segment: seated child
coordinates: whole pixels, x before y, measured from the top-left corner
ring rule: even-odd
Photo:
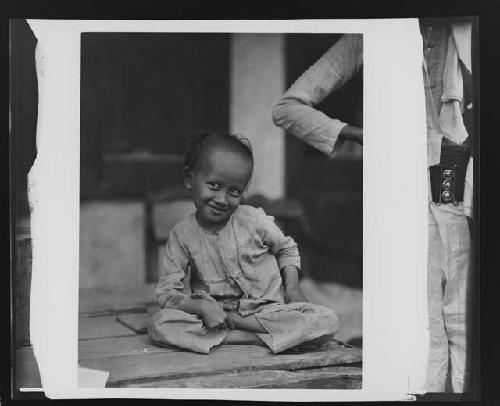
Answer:
[[[197,136],[189,143],[184,162],[185,185],[190,192],[197,211],[180,222],[171,230],[166,246],[163,265],[156,292],[161,308],[149,321],[148,334],[156,344],[172,345],[200,353],[209,353],[210,349],[222,343],[248,343],[266,345],[274,354],[307,342],[319,342],[323,338],[331,338],[339,326],[338,318],[332,310],[323,306],[307,303],[298,283],[300,259],[296,243],[275,225],[273,217],[267,216],[263,210],[240,204],[248,186],[253,170],[253,156],[249,141],[232,135],[207,133]]]

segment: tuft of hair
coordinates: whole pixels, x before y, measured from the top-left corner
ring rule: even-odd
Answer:
[[[203,132],[188,135],[184,157],[184,175],[186,175],[199,164],[204,152],[210,149],[217,148],[238,152],[250,160],[253,166],[253,153],[250,141],[246,138],[238,134],[233,134],[213,132]]]

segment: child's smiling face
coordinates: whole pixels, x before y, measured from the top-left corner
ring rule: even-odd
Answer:
[[[216,228],[224,225],[240,204],[252,173],[252,162],[240,153],[229,150],[209,148],[200,158],[200,163],[188,175],[185,180],[186,187],[191,191],[192,198],[197,210],[196,216],[201,226],[209,228]]]

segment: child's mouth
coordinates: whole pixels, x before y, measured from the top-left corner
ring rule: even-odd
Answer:
[[[222,215],[226,213],[227,209],[223,208],[220,208],[209,205],[207,205],[212,213],[216,215]]]

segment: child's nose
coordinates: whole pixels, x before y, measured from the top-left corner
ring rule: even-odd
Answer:
[[[228,204],[226,203],[228,202],[226,193],[223,191],[219,191],[215,196],[215,201],[219,204],[224,205]]]

